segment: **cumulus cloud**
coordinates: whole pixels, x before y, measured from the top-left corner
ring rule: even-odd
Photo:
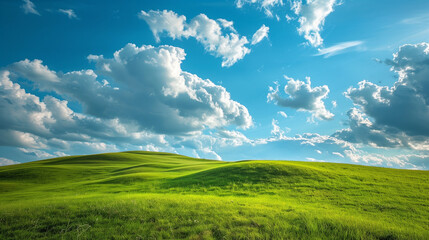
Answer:
[[[276,104],[280,106],[293,108],[299,111],[309,111],[312,115],[312,120],[317,119],[327,120],[332,118],[334,115],[326,109],[325,105],[323,100],[327,98],[329,92],[329,88],[325,85],[312,88],[310,79],[308,76],[305,82],[291,78],[285,76],[287,82],[284,88],[284,92],[289,96],[285,97],[282,97],[279,88],[279,84],[274,88],[270,87],[270,91],[267,97],[268,101]]]
[[[36,59],[32,61],[25,59],[25,60],[15,63],[9,66],[9,69],[15,72],[16,72],[20,73],[22,77],[28,79],[33,79],[35,83],[36,82],[59,82],[60,80],[57,75],[55,71],[53,71],[49,70],[47,66],[43,65],[43,61]],[[4,74],[9,74],[6,72],[4,72]]]
[[[401,154],[390,156],[388,154],[376,153],[369,153],[362,150],[350,151],[352,150],[344,150],[345,156],[350,159],[354,163],[367,164],[391,167],[415,169],[427,169],[427,165],[425,164],[429,159],[429,155],[425,154],[417,154],[413,153],[407,154]],[[418,165],[414,164],[417,163]]]
[[[228,92],[222,87],[184,71],[180,67],[185,55],[182,49],[169,46],[154,47],[150,46],[137,47],[130,44],[114,53],[113,59],[91,54],[88,58],[96,64],[95,70],[82,70],[63,73],[51,70],[39,60],[25,60],[9,65],[0,72],[0,145],[18,147],[21,153],[34,159],[56,157],[77,151],[81,154],[99,152],[140,149],[174,152],[212,159],[220,159],[230,151],[234,152],[234,160],[238,151],[243,159],[260,158],[280,159],[274,155],[266,155],[270,148],[297,149],[297,155],[291,152],[285,152],[289,159],[302,159],[303,155],[311,159],[318,159],[332,161],[332,154],[341,153],[346,161],[372,165],[414,168],[424,168],[424,162],[428,159],[427,154],[411,153],[393,157],[386,154],[372,154],[357,148],[353,141],[336,136],[329,136],[312,133],[291,136],[287,135],[288,130],[273,118],[271,136],[264,138],[250,139],[239,129],[235,130],[229,129],[231,124],[245,129],[252,124],[251,118],[244,106],[230,99]],[[18,83],[23,78],[34,83],[35,89],[44,92],[42,98],[28,92]],[[297,90],[291,91],[290,97],[294,99],[302,87],[309,92],[315,91],[308,80],[306,83],[293,83]],[[77,113],[69,107],[69,101],[75,101],[83,105],[83,112]],[[362,125],[374,126],[365,116],[356,116],[357,121]],[[165,131],[165,123],[172,126]],[[171,111],[167,115],[159,114],[165,111]],[[50,92],[55,92],[57,97],[50,96]]]
[[[36,9],[35,4],[29,0],[23,0],[24,4],[20,6],[23,8],[24,12],[24,13],[29,14],[29,13],[37,15],[41,15],[40,14]]]
[[[429,160],[429,155],[423,151],[414,152],[396,155],[394,155],[388,150],[379,152],[374,154],[372,151],[368,152],[367,150],[361,149],[359,145],[354,144],[332,136],[322,135],[315,133],[306,133],[301,135],[297,135],[294,137],[285,137],[282,139],[276,140],[278,141],[291,143],[296,142],[300,143],[303,147],[305,149],[309,146],[316,148],[326,149],[328,152],[332,152],[332,154],[354,163],[379,166],[415,169],[426,169],[427,167],[423,162]],[[325,156],[326,160],[332,161],[331,157]]]
[[[251,44],[254,45],[258,43],[264,39],[264,38],[268,38],[269,27],[262,25],[255,33],[252,38]]]
[[[117,145],[122,145],[121,149],[128,148],[135,149],[139,146],[143,148],[174,151],[176,149],[185,148],[186,142],[196,138],[207,138],[203,131],[221,129],[228,126],[234,126],[245,129],[252,125],[252,119],[246,107],[231,99],[225,88],[181,69],[181,64],[185,57],[184,49],[168,46],[155,47],[151,46],[139,47],[129,44],[114,53],[113,59],[91,54],[88,59],[96,64],[96,70],[82,70],[63,73],[51,70],[40,60],[25,60],[11,64],[0,72],[0,145],[21,147],[21,152],[40,158],[61,155],[45,149],[78,149],[82,152],[102,152],[118,150]],[[201,156],[219,158],[216,152],[205,144],[194,145]],[[43,98],[28,92],[18,83],[22,79],[31,82],[36,90],[40,92]],[[79,103],[83,109],[81,113],[74,112],[69,106],[69,100]],[[237,140],[221,140],[227,139],[225,130],[219,130],[218,140],[210,140],[229,143]],[[229,134],[239,137],[239,132],[230,131]],[[54,91],[56,97],[50,95]]]
[[[299,25],[297,29],[299,34],[303,36],[311,46],[316,47],[323,45],[323,39],[320,34],[323,29],[326,17],[334,11],[334,7],[341,4],[342,2],[338,0],[289,0],[290,5],[290,9],[294,13],[296,17],[293,17],[288,14],[284,15],[288,23],[294,20],[298,21]],[[273,8],[280,7],[284,5],[282,0],[237,0],[235,5],[239,8],[246,4],[256,5],[260,9],[264,10],[265,14],[270,17],[274,17]],[[333,51],[336,49],[332,48],[325,51]],[[280,19],[276,14],[276,19]]]
[[[314,55],[317,56],[323,56],[324,58],[328,58],[330,57],[341,53],[348,49],[356,47],[364,43],[361,41],[348,41],[350,42],[345,42],[339,43],[331,47],[318,49],[318,54]]]
[[[103,75],[108,76],[121,86],[122,91],[114,91],[109,94],[112,99],[110,106],[100,109],[97,104],[97,110],[91,114],[102,117],[115,116],[136,121],[142,126],[159,133],[184,133],[202,130],[206,128],[216,128],[231,125],[247,128],[251,126],[252,120],[246,108],[242,105],[232,100],[226,89],[213,83],[209,79],[204,80],[193,74],[181,70],[181,64],[185,57],[184,50],[176,47],[166,46],[157,47],[143,46],[139,48],[132,44],[129,44],[122,49],[116,52],[113,59],[107,59],[102,56],[90,56],[90,59],[96,63],[98,71]],[[110,66],[111,71],[106,71],[103,67],[106,64]],[[144,105],[134,106],[136,102]]]
[[[240,146],[244,144],[245,143],[250,143],[253,141],[249,139],[248,139],[244,134],[238,131],[232,130],[233,131],[225,130],[221,130],[217,132],[217,138],[214,140],[218,141],[218,145],[221,146]]]
[[[352,108],[348,113],[349,121],[348,119],[349,128],[340,130],[335,133],[334,136],[347,141],[354,143],[361,143],[375,147],[384,147],[388,148],[403,147],[409,147],[417,149],[423,150],[429,146],[429,142],[422,139],[419,144],[409,145],[413,142],[411,138],[402,132],[395,131],[392,129],[387,129],[377,125],[372,122],[368,117],[368,116],[356,108]]]
[[[91,141],[95,137],[107,139],[112,132],[110,125],[112,121],[102,121],[98,119],[75,113],[67,106],[67,101],[58,99],[54,97],[47,95],[42,99],[37,96],[27,92],[18,83],[14,83],[11,79],[11,74],[10,70],[0,71],[0,133],[2,137],[0,141],[0,145],[7,146],[14,146],[39,149],[46,148],[50,145],[65,148],[67,147],[62,140],[73,141]],[[39,79],[37,74],[25,74],[22,72],[12,72],[21,76],[32,76],[34,81]],[[11,68],[31,71],[31,69],[21,68],[15,68],[16,64],[12,64]],[[49,81],[41,81],[41,83],[49,83]],[[22,61],[21,64],[26,64],[26,61]],[[38,67],[33,70],[37,71]],[[44,89],[48,89],[45,85]],[[109,129],[103,131],[101,129]]]
[[[291,8],[298,17],[298,21],[300,25],[298,29],[299,34],[304,36],[304,37],[311,45],[315,47],[319,46],[323,44],[323,39],[320,34],[323,28],[324,23],[327,16],[334,11],[334,7],[337,3],[337,0],[308,0],[304,4],[302,0],[295,0],[291,2]]]
[[[236,4],[237,8],[241,8],[246,4],[254,4],[258,5],[258,8],[263,9],[266,15],[270,17],[273,17],[272,8],[277,6],[281,6],[283,5],[283,1],[281,0],[236,0]]]
[[[165,32],[169,35],[168,36],[174,39],[184,37],[186,38],[196,34],[193,30],[188,28],[186,21],[186,17],[182,15],[178,15],[178,14],[172,11],[162,10],[164,11],[159,11],[150,10],[149,12],[141,11],[139,14],[139,18],[145,20],[149,26],[157,42],[161,41],[160,40],[159,34]],[[220,26],[216,31],[219,31]]]
[[[73,9],[59,9],[58,11],[61,13],[65,14],[69,19],[74,19],[72,18],[76,19],[78,18]]]
[[[9,76],[11,72],[7,71],[2,71],[0,74],[0,91],[1,95],[0,104],[1,108],[0,123],[0,129],[4,130],[3,135],[8,131],[8,136],[17,141],[26,142],[30,143],[34,141],[33,137],[20,133],[28,133],[30,129],[34,129],[35,134],[40,135],[48,132],[48,130],[44,123],[51,121],[51,113],[46,110],[46,105],[40,101],[39,97],[25,92],[20,86],[20,85],[11,81]]]
[[[190,146],[191,144],[205,146],[230,160],[237,160],[237,155],[244,159],[275,159],[284,160],[284,158],[302,160],[304,155],[310,161],[316,159],[330,162],[335,161],[387,167],[418,169],[427,169],[427,163],[429,156],[427,150],[415,150],[411,149],[403,151],[399,154],[393,152],[388,148],[377,149],[377,153],[374,153],[373,149],[358,143],[358,144],[333,136],[310,133],[297,134],[293,136],[288,136],[287,129],[279,124],[277,120],[273,119],[271,133],[270,137],[253,139],[246,137],[242,132],[223,130],[214,135],[203,135],[200,137],[186,140]],[[228,156],[228,151],[232,152],[232,158]],[[277,151],[282,148],[281,152]],[[338,157],[333,158],[333,155]],[[288,149],[294,149],[293,151]]]
[[[0,166],[5,166],[10,165],[19,164],[20,162],[15,161],[5,158],[0,157]]]
[[[207,127],[212,128],[221,127],[232,124],[245,128],[251,126],[251,118],[246,108],[240,104],[230,99],[229,93],[222,87],[214,84],[209,80],[204,80],[195,75],[182,71],[180,65],[185,56],[183,49],[167,46],[157,48],[150,46],[137,47],[130,43],[115,53],[112,59],[92,55],[88,58],[95,63],[99,72],[120,86],[120,90],[115,90],[109,85],[101,84],[97,79],[97,74],[92,70],[86,70],[70,72],[62,74],[60,82],[41,81],[37,78],[28,78],[42,89],[50,89],[72,100],[76,100],[84,106],[84,113],[103,119],[119,119],[157,133],[184,134],[195,131],[200,131]],[[28,60],[11,65],[27,64]],[[110,65],[110,70],[105,70],[104,65]],[[24,76],[24,72],[19,72]]]
[[[18,131],[10,129],[1,129],[0,132],[1,139],[0,140],[0,145],[3,146],[18,146],[34,148],[43,148],[47,147],[46,142],[46,140],[36,135],[26,132]]]
[[[400,154],[392,153],[390,149],[378,149],[378,153],[374,154],[373,149],[367,149],[360,144],[356,144],[333,136],[310,133],[297,134],[293,136],[289,136],[279,122],[273,119],[272,126],[271,135],[265,138],[253,139],[245,138],[247,141],[242,141],[236,145],[227,145],[220,149],[216,147],[216,140],[211,142],[215,143],[213,149],[219,152],[228,159],[228,148],[232,155],[233,159],[237,159],[237,155],[244,159],[273,159],[284,160],[285,158],[290,159],[302,160],[304,155],[308,161],[314,160],[332,162],[345,162],[349,163],[380,166],[401,168],[420,169],[427,169],[426,163],[429,159],[428,151],[417,151],[413,150],[405,151]]]
[[[244,58],[244,56],[250,53],[250,49],[246,46],[249,42],[245,36],[241,36],[237,34],[233,26],[233,22],[222,19],[214,20],[209,18],[204,14],[200,14],[187,22],[186,17],[178,14],[172,11],[155,11],[151,10],[147,12],[143,11],[139,12],[139,17],[146,21],[154,35],[155,38],[159,43],[160,39],[160,34],[165,33],[170,37],[174,39],[186,38],[193,37],[204,46],[205,50],[217,57],[222,57],[222,67],[230,67],[238,61]],[[229,33],[224,33],[225,30],[229,30]]]
[[[429,68],[429,43],[422,43],[413,45],[403,45],[398,52],[393,55],[393,59],[385,61],[397,75],[398,79],[392,87],[378,85],[365,80],[359,83],[358,88],[350,87],[345,94],[357,106],[348,112],[350,128],[339,131],[335,134],[338,138],[346,139],[351,142],[361,142],[370,145],[380,147],[404,147],[423,150],[429,148],[429,127],[428,123],[429,115]]]
[[[236,33],[237,33],[237,32],[233,25],[233,21],[229,21],[225,19],[220,18],[218,19],[217,20],[223,28],[228,29],[233,32]]]

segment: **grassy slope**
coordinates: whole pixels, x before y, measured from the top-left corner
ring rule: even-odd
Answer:
[[[144,152],[127,152],[82,156],[65,157],[4,167],[0,167],[0,239],[32,239],[36,238],[55,239],[173,239],[187,238],[194,239],[391,239],[429,239],[429,172],[380,168],[341,164],[282,161],[245,161],[230,163],[197,159],[172,154]]]

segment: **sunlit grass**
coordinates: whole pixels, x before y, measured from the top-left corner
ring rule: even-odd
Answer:
[[[128,152],[86,156],[66,157],[4,167],[0,167],[0,239],[184,239],[429,239],[429,172],[369,167],[343,164],[278,161],[247,161],[228,163],[217,161],[195,159],[173,154],[142,152]]]

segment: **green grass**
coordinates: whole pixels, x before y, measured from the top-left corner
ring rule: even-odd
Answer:
[[[252,161],[226,162],[196,159],[174,154],[147,152],[124,152],[83,156],[64,157],[10,166],[0,167],[0,239],[429,239],[429,172],[381,168],[343,164],[287,161]]]

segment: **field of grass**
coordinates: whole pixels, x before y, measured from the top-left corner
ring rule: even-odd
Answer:
[[[196,159],[174,154],[147,152],[125,152],[82,156],[64,157],[16,165],[0,167],[0,239],[387,239],[429,239],[429,172],[381,168],[343,164],[287,161],[250,161],[226,162]]]

